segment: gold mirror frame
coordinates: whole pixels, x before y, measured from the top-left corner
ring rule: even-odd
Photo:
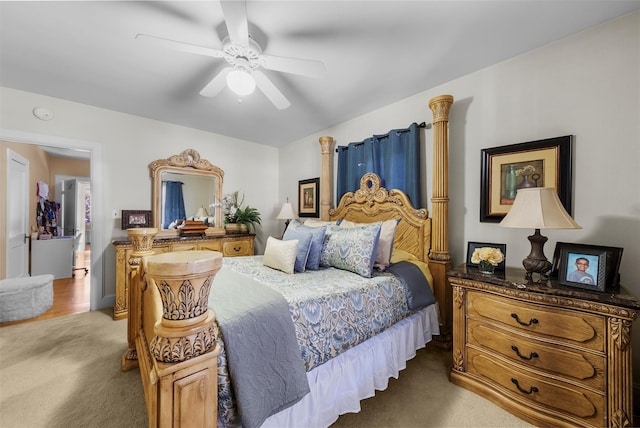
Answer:
[[[212,164],[207,159],[202,159],[197,151],[192,149],[188,149],[178,154],[165,159],[159,159],[152,162],[149,166],[152,179],[152,191],[153,221],[154,225],[158,230],[158,236],[171,237],[179,236],[179,230],[175,229],[162,229],[162,174],[166,172],[174,174],[209,177],[215,180],[215,202],[219,202],[222,197],[222,191],[224,171],[218,167]],[[214,208],[215,225],[207,229],[207,234],[224,234],[224,226],[221,205]]]

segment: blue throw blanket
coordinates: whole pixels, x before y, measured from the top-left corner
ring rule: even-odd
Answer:
[[[310,391],[304,364],[302,360],[288,304],[281,294],[242,274],[224,268],[219,271],[214,280],[209,300],[209,306],[214,309],[219,327],[222,333],[228,366],[239,414],[244,428],[257,428],[271,415],[296,403]]]
[[[408,290],[407,297],[407,303],[409,308],[413,310],[419,309],[435,303],[436,299],[428,282],[419,267],[412,263],[407,261],[390,264],[385,270],[392,273],[401,280]]]

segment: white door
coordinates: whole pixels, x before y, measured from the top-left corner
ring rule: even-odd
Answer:
[[[76,179],[70,179],[68,180],[64,180],[63,184],[62,203],[63,231],[63,236],[75,236],[77,231],[77,222],[76,224],[77,211],[78,183]]]
[[[29,189],[29,161],[18,154],[8,149],[7,156],[7,227],[6,278],[12,278],[28,276],[28,246],[29,232],[28,227],[29,223],[28,219],[29,215],[28,205]]]

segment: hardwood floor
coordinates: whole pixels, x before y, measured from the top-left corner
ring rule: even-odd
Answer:
[[[51,308],[37,317],[24,320],[13,321],[0,323],[0,327],[31,322],[63,316],[88,311],[90,310],[90,273],[85,274],[85,270],[74,270],[74,276],[70,278],[54,280],[53,286],[54,294],[53,303]],[[88,244],[84,252],[78,252],[76,259],[76,267],[90,267],[90,247]]]

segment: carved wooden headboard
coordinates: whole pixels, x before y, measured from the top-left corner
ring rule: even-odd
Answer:
[[[358,223],[369,223],[394,219],[401,219],[397,226],[394,241],[394,249],[398,248],[414,254],[420,260],[427,262],[430,246],[431,221],[426,209],[415,209],[404,192],[394,189],[388,190],[381,186],[381,180],[379,176],[373,173],[367,173],[360,179],[360,189],[354,192],[350,192],[343,195],[337,208],[329,210],[330,220],[337,220],[344,219]]]

